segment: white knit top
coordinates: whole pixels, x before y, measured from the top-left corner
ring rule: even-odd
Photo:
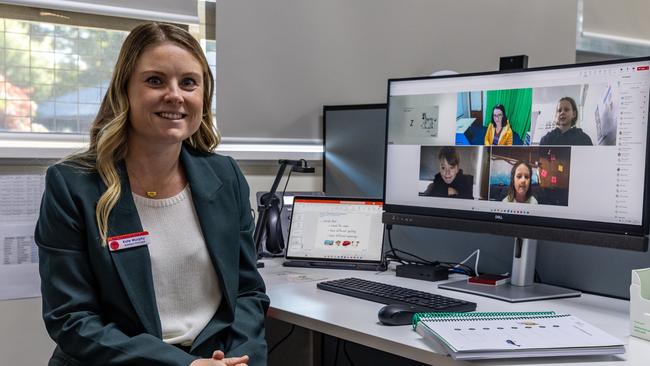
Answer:
[[[133,194],[135,204],[144,230],[149,232],[149,248],[156,301],[162,328],[163,341],[170,344],[190,345],[217,311],[222,298],[222,293],[208,252],[191,197],[189,184],[176,196],[164,199],[151,199]]]

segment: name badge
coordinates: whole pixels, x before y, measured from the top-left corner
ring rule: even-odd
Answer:
[[[144,232],[133,233],[117,236],[109,237],[107,241],[108,243],[109,250],[113,252],[119,250],[142,246],[145,246],[149,244],[149,231],[142,231]]]

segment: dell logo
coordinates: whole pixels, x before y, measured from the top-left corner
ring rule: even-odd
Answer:
[[[501,215],[496,214],[495,217],[496,220],[503,220],[503,216]]]

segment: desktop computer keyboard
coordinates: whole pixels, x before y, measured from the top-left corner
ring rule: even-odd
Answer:
[[[346,279],[331,280],[318,283],[317,288],[353,297],[385,304],[400,304],[413,305],[424,308],[431,312],[467,312],[476,310],[476,304],[471,302],[401,287],[355,278],[344,278]]]

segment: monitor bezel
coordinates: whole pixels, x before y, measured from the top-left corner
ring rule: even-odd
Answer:
[[[385,214],[383,223],[413,225],[440,228],[445,228],[450,225],[450,220],[454,220],[458,223],[462,223],[462,229],[458,228],[452,230],[464,230],[476,232],[489,232],[485,225],[492,223],[497,223],[501,231],[495,234],[514,236],[521,234],[520,226],[527,226],[531,228],[531,239],[556,240],[559,236],[549,231],[566,229],[585,233],[585,240],[579,241],[584,244],[589,244],[592,240],[586,238],[598,233],[637,237],[642,238],[646,244],[641,246],[620,245],[624,249],[639,250],[643,251],[647,250],[648,218],[648,185],[650,174],[650,138],[646,143],[644,188],[642,221],[640,225],[618,224],[585,220],[552,218],[536,216],[525,216],[510,214],[447,209],[393,204],[386,202],[386,183],[388,172],[388,162],[387,158],[389,136],[391,85],[398,82],[424,80],[446,79],[526,73],[554,70],[644,62],[650,62],[650,56],[575,64],[567,64],[523,69],[483,72],[436,76],[428,76],[388,79],[387,87],[386,120],[386,137],[384,163],[384,189],[383,193]],[[391,221],[389,213],[399,214],[401,219]],[[650,107],[649,105],[648,122],[648,129],[647,136],[650,137]],[[413,215],[414,221],[403,220],[405,215]]]

